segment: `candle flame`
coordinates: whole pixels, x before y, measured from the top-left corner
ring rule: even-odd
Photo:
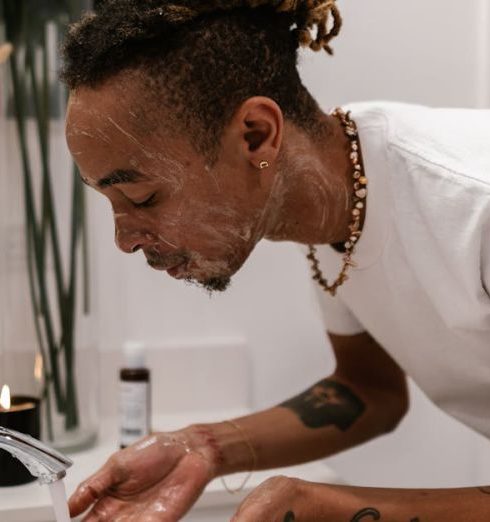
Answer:
[[[4,386],[3,384],[2,390],[0,396],[0,405],[3,409],[7,410],[10,409],[11,405],[10,390],[9,386],[5,384]]]
[[[39,384],[42,380],[43,372],[43,360],[42,355],[38,353],[35,358],[34,371],[34,376],[36,380]]]
[[[12,44],[8,42],[7,43],[1,44],[0,47],[0,64],[6,62],[13,51],[14,49]]]

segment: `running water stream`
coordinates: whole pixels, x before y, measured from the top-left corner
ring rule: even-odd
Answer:
[[[70,519],[66,495],[65,485],[63,480],[59,480],[59,481],[49,484],[49,488],[52,501],[54,508],[56,522],[70,522]]]

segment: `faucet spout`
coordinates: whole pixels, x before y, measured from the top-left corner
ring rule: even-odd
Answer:
[[[70,459],[57,451],[45,445],[38,440],[25,434],[12,430],[6,428],[0,427],[0,448],[7,451],[13,456],[22,462],[32,475],[38,478],[41,484],[49,484],[57,481],[61,479],[66,475],[66,471],[73,463]]]

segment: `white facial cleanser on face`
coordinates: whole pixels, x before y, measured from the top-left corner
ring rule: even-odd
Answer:
[[[151,387],[150,370],[145,366],[144,348],[143,344],[135,342],[127,342],[124,346],[125,365],[120,371],[119,396],[119,412],[120,424],[119,435],[121,448],[125,448],[140,439],[150,434],[151,430]]]

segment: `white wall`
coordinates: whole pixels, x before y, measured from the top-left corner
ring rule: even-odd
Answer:
[[[101,349],[118,348],[125,339],[140,339],[154,346],[176,340],[238,335],[247,339],[254,359],[254,401],[257,408],[273,404],[303,389],[332,371],[333,362],[316,309],[305,261],[294,245],[262,243],[256,250],[227,293],[212,297],[193,287],[188,287],[148,268],[141,255],[127,256],[115,250],[110,211],[103,200],[91,197],[91,218],[96,231],[94,257],[97,268],[97,291]],[[304,80],[325,108],[345,102],[381,98],[444,106],[481,106],[488,103],[488,67],[484,66],[486,34],[486,1],[469,0],[463,4],[454,0],[413,0],[409,2],[398,0],[339,0],[346,26],[335,44],[335,59],[322,54],[304,53],[301,67]],[[413,409],[396,433],[332,459],[331,463],[348,479],[358,484],[416,486],[445,486],[490,481],[490,457],[487,443],[438,411],[414,389]]]

